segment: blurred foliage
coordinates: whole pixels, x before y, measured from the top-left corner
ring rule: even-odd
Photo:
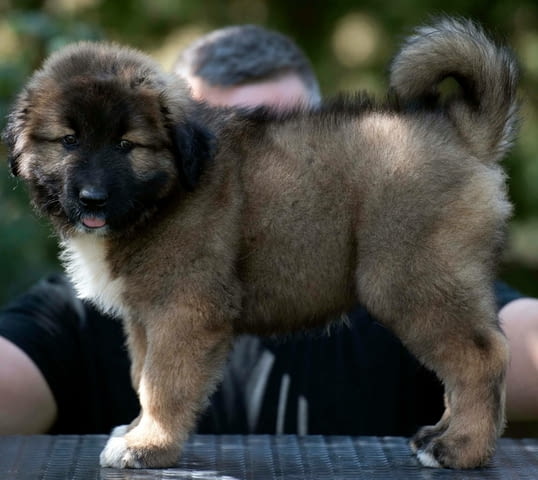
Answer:
[[[510,241],[501,273],[503,277],[526,294],[538,296],[538,121],[538,8],[535,1],[465,0],[384,0],[336,0],[330,1],[290,0],[124,0],[106,2],[102,0],[0,0],[0,127],[3,127],[7,110],[24,81],[49,53],[65,44],[82,39],[108,39],[135,46],[153,55],[168,68],[181,48],[200,34],[229,24],[256,23],[284,32],[295,39],[311,59],[326,96],[341,90],[366,89],[381,96],[386,86],[387,66],[400,41],[413,27],[441,14],[471,17],[511,44],[519,57],[523,72],[522,90],[523,114],[522,131],[517,146],[505,163],[510,179],[510,192],[516,208],[510,231]],[[0,177],[0,303],[29,286],[46,272],[60,268],[56,260],[57,248],[46,221],[37,219],[30,209],[24,189],[16,180],[9,177],[7,170]]]

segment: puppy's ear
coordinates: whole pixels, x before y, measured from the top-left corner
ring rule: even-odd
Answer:
[[[9,167],[12,175],[16,176],[20,174],[18,160],[21,155],[24,141],[22,137],[25,126],[28,113],[28,109],[29,101],[27,92],[23,92],[17,100],[8,116],[6,126],[2,133],[2,140],[6,145],[8,150],[8,154],[7,158]]]
[[[174,154],[180,175],[180,180],[184,188],[190,191],[194,190],[205,168],[213,158],[216,150],[216,141],[214,135],[206,128],[194,121],[189,120],[184,123],[172,127],[171,132]]]

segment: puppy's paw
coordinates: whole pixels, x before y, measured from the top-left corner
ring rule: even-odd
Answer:
[[[129,425],[122,425],[115,427],[112,431],[110,435],[110,437],[123,437],[129,430]]]
[[[129,426],[121,426],[115,428],[100,456],[100,466],[106,468],[119,468],[123,469],[128,468],[136,469],[157,468],[165,468],[170,467],[176,464],[180,455],[182,442],[176,439],[164,442],[162,436],[157,438],[157,442],[151,440],[156,440],[154,435],[152,439],[151,431],[144,430],[139,426],[132,428]]]
[[[419,450],[415,452],[418,460],[423,466],[433,468],[442,468],[442,466],[436,459],[432,454],[423,450]]]
[[[422,427],[412,438],[410,442],[410,446],[412,450],[415,454],[426,449],[429,444],[436,438],[443,434],[446,429],[437,425],[435,426],[430,426]]]
[[[117,436],[111,436],[100,456],[100,463],[101,467],[120,468],[144,468],[144,466],[127,446],[125,437],[116,435]],[[121,427],[117,427],[113,432],[113,434]]]
[[[423,466],[433,468],[471,468],[478,465],[462,465],[463,457],[457,449],[448,447],[446,440],[441,437],[434,436],[423,440],[420,447],[416,446],[416,457]]]
[[[481,467],[485,466],[493,454],[494,444],[489,446],[478,438],[471,440],[472,436],[467,434],[455,435],[448,435],[447,433],[436,436],[425,437],[421,438],[419,443],[412,442],[411,446],[414,450],[419,461],[423,466],[435,468],[443,468],[466,469]]]

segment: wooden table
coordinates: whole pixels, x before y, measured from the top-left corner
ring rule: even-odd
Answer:
[[[182,458],[176,467],[162,470],[127,470],[101,469],[98,462],[99,454],[107,439],[105,435],[71,436],[0,436],[0,480],[84,480],[157,479],[238,480],[274,480],[281,479],[294,480],[315,479],[338,480],[342,479],[365,480],[388,479],[392,480],[435,479],[467,480],[474,479],[523,480],[538,479],[538,439],[501,439],[491,466],[481,469],[466,471],[428,469],[420,466],[408,447],[406,439],[393,437],[297,436],[292,435],[272,436],[266,435],[234,436],[194,435],[187,444]]]

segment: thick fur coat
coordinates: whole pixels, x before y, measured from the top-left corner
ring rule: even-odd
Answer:
[[[381,107],[360,96],[279,115],[263,109],[248,111],[214,109],[193,100],[182,80],[166,75],[145,55],[116,45],[81,43],[55,53],[31,79],[16,101],[5,133],[12,171],[26,181],[35,207],[53,222],[63,247],[65,265],[80,295],[124,320],[132,362],[132,376],[143,410],[130,426],[117,430],[100,457],[103,467],[165,467],[174,464],[200,410],[216,383],[234,334],[246,332],[268,334],[320,325],[359,302],[397,335],[410,350],[442,379],[446,389],[446,412],[437,425],[420,430],[411,442],[424,465],[468,468],[486,464],[504,425],[504,379],[508,357],[507,344],[498,324],[492,286],[510,207],[506,197],[505,176],[498,163],[514,138],[517,72],[512,55],[470,22],[444,19],[409,38],[392,63],[390,100]],[[436,89],[450,75],[462,88],[443,100]]]

